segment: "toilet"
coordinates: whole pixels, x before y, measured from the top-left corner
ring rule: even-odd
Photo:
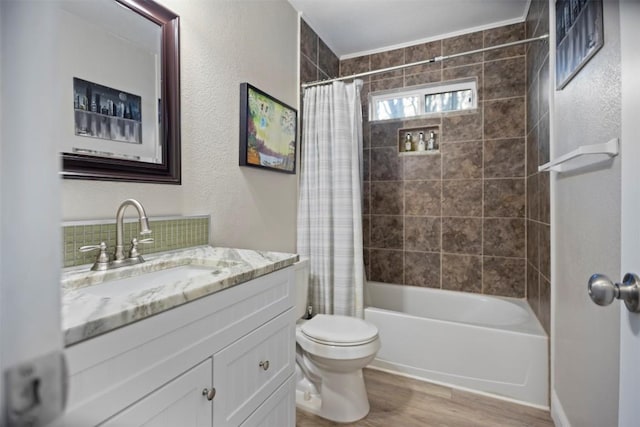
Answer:
[[[296,315],[299,320],[296,325],[296,407],[329,420],[345,423],[356,421],[365,417],[368,413],[370,408],[363,376],[362,369],[372,361],[380,347],[380,342],[376,326],[361,319],[347,316],[319,314],[308,320],[304,319],[306,313],[309,275],[309,261],[303,258],[296,266]]]

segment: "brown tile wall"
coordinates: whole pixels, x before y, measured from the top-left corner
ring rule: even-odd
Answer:
[[[301,83],[306,83],[324,79],[333,78],[339,76],[339,59],[307,23],[301,18],[300,39],[300,79]]]
[[[368,278],[376,281],[524,298],[526,294],[526,201],[526,77],[527,61],[524,45],[371,76],[363,79],[364,151],[365,170],[363,219],[365,256]],[[438,118],[368,122],[368,92],[456,79],[476,76],[479,88],[479,109],[470,113],[448,114]],[[526,37],[523,23],[340,61],[340,75],[348,75],[517,40]],[[440,155],[398,156],[398,128],[440,125]]]
[[[325,79],[334,78],[339,76],[339,59],[327,45],[307,23],[301,17],[300,22],[300,83],[307,83]],[[304,112],[303,107],[304,103],[303,92],[300,93],[300,107],[299,118],[300,126],[302,126]]]
[[[527,165],[526,169],[527,181],[527,219],[526,223],[527,243],[527,272],[526,277],[527,299],[548,334],[550,330],[550,191],[549,187],[550,181],[549,172],[538,173],[537,167],[549,161],[549,142],[550,138],[549,117],[549,47],[547,41],[527,44]],[[535,37],[549,32],[549,2],[545,0],[532,0],[525,25],[527,37]]]

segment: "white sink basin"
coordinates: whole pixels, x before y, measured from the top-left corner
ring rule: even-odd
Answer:
[[[112,297],[134,293],[138,295],[142,292],[158,288],[155,292],[170,291],[190,281],[206,276],[211,276],[212,279],[224,277],[230,274],[230,268],[240,263],[228,260],[198,259],[193,259],[186,263],[182,263],[178,265],[160,266],[153,266],[142,264],[130,268],[109,270],[100,278],[98,283],[82,286],[82,292],[88,294],[100,297]],[[150,267],[154,267],[152,271],[145,270]]]

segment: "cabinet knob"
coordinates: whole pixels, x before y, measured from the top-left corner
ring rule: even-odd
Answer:
[[[202,390],[202,395],[207,397],[206,398],[210,401],[213,400],[216,394],[216,389],[212,387],[211,389],[206,388]]]
[[[265,361],[261,361],[259,364],[259,365],[264,371],[268,370],[269,366],[269,361],[267,360]]]

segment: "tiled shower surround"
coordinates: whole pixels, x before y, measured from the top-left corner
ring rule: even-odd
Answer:
[[[443,114],[439,117],[364,123],[364,244],[368,278],[375,281],[515,297],[526,297],[526,57],[523,45],[370,76],[364,79],[363,97],[365,118],[367,113],[367,96],[368,92],[472,77],[478,80],[478,109],[472,112]],[[340,61],[340,74],[346,75],[398,65],[517,40],[526,37],[523,23]],[[440,126],[440,154],[398,156],[398,128]]]
[[[302,18],[300,21],[301,26],[300,31],[301,40],[300,41],[300,77],[301,83],[306,83],[336,77],[339,75],[339,59],[324,42]]]
[[[144,238],[153,238],[155,242],[148,244],[140,244],[138,248],[141,255],[208,244],[210,216],[195,216],[193,217],[181,217],[162,219],[149,219],[149,226],[152,232],[149,236],[139,236],[139,224],[137,220],[132,218],[125,220],[123,231],[125,250],[128,251],[132,238],[136,237],[140,240]],[[106,242],[109,255],[112,256],[115,249],[116,229],[115,220],[107,221],[85,221],[67,224],[63,226],[63,266],[67,267],[92,263],[96,260],[97,252],[79,252],[80,247],[88,245],[96,245],[102,241]]]
[[[527,292],[527,300],[548,334],[550,330],[550,180],[549,172],[538,172],[536,167],[549,161],[550,128],[549,123],[549,48],[546,42],[527,45],[527,189],[527,272],[526,276]],[[532,0],[526,23],[527,38],[549,33],[549,2],[545,0]]]
[[[367,276],[370,280],[526,298],[547,330],[549,322],[549,245],[549,213],[548,174],[537,174],[537,164],[548,158],[548,72],[548,46],[544,43],[534,43],[363,78],[364,151],[365,171],[363,219]],[[438,118],[368,123],[368,92],[477,76],[479,91],[479,109],[476,113],[450,114]],[[545,33],[548,27],[548,11],[543,1],[533,0],[527,22],[409,47],[340,61],[340,76],[423,60],[437,56],[495,45]],[[301,20],[301,83],[335,76],[334,55],[306,23]],[[431,126],[440,125],[440,154],[402,157],[397,154],[397,129]]]

